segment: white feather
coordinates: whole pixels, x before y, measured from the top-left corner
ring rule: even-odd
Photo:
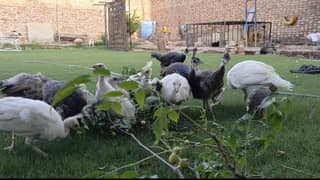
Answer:
[[[0,130],[7,131],[15,132],[16,135],[21,136],[34,136],[40,139],[48,140],[52,140],[56,138],[63,138],[67,135],[65,131],[64,123],[61,117],[57,111],[55,111],[53,107],[42,101],[18,97],[6,97],[0,99]]]
[[[180,103],[187,100],[190,96],[191,94],[190,90],[190,86],[186,78],[185,78],[179,74],[175,73],[165,76],[162,80],[161,78],[160,82],[162,86],[162,87],[160,91],[161,96],[163,97],[165,101],[175,104]]]
[[[294,85],[288,81],[283,79],[276,73],[274,68],[273,67],[262,62],[252,60],[248,60],[239,63],[232,67],[228,73],[227,74],[227,82],[229,86],[235,89],[245,89],[250,86],[255,86],[272,84],[278,88],[284,88],[291,91],[293,89]]]
[[[150,61],[142,68],[142,71],[134,75],[132,75],[127,79],[133,81],[134,81],[138,83],[140,88],[144,89],[147,94],[151,94],[153,90],[152,82],[151,78],[152,74],[152,67],[153,63],[154,62]]]
[[[136,109],[134,104],[131,102],[129,98],[125,96],[120,96],[122,97],[116,97],[108,98],[109,101],[118,102],[121,104],[122,110],[125,117],[130,121],[135,121],[136,117],[135,116]],[[111,85],[106,77],[102,75],[99,75],[98,80],[96,86],[96,97],[97,101],[101,100],[106,93],[113,91],[117,91],[120,89],[117,89]]]

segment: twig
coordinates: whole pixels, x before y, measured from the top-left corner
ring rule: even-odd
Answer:
[[[184,177],[184,176],[179,169],[179,168],[176,167],[172,165],[165,160],[157,154],[148,148],[148,147],[141,143],[139,139],[137,139],[133,133],[130,133],[125,131],[120,128],[119,129],[119,130],[128,135],[132,138],[144,149],[149,152],[165,164],[170,168],[174,171],[173,172],[177,174],[179,178],[183,179]]]
[[[204,132],[208,134],[215,142],[217,146],[218,147],[216,147],[222,156],[228,168],[236,177],[241,178],[246,178],[246,176],[237,172],[236,171],[235,165],[235,161],[236,160],[232,159],[232,164],[230,164],[230,161],[227,154],[226,153],[223,146],[216,135],[212,133],[209,132],[187,115],[185,113],[181,112],[181,114]]]
[[[189,141],[189,142],[185,144],[190,144],[192,145],[190,146],[199,147],[204,147],[217,148],[217,146],[210,144],[205,144],[198,142]],[[185,140],[173,139],[168,141],[177,142],[184,142],[185,143]]]
[[[149,146],[152,148],[156,148],[160,149],[164,151],[166,151],[168,150],[160,146]]]
[[[200,173],[198,171],[193,168],[189,167],[190,170],[195,173],[195,175],[196,179],[200,179],[201,177],[200,178]]]
[[[272,94],[277,95],[287,95],[292,96],[307,97],[316,98],[320,98],[320,96],[311,94],[303,94],[297,93],[283,92],[275,92]]]
[[[162,139],[160,139],[160,142],[166,146],[168,150],[172,151],[172,148]]]
[[[303,172],[305,171],[300,170],[290,167],[287,166],[282,164],[281,166],[287,169],[293,170],[293,171],[304,174],[305,175],[311,176],[312,177],[316,177],[316,176]]]
[[[109,172],[104,173],[106,174],[110,174],[117,171],[133,166],[135,166],[141,163],[143,163],[143,162],[153,158],[154,157],[156,156],[152,155],[150,156],[149,156],[136,162],[125,165],[121,167],[115,169]],[[167,150],[159,153],[158,154],[158,155],[162,155],[163,154],[171,152]],[[106,168],[106,166],[104,167],[99,168],[99,170],[102,170]]]

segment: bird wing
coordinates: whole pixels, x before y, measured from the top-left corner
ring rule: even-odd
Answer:
[[[12,131],[21,136],[32,136],[39,135],[45,133],[52,127],[63,127],[63,123],[59,114],[49,105],[42,101],[28,99],[24,98],[14,97],[8,97],[0,99],[0,130],[8,131]]]
[[[0,109],[1,113],[0,114],[0,129],[6,131],[12,131],[21,136],[32,136],[37,134],[41,131],[41,127],[38,125],[32,123],[32,121],[28,121],[27,116],[29,116],[30,115],[27,109],[24,109],[24,110],[20,112],[14,111],[10,108],[9,111],[3,111],[3,109]]]
[[[46,79],[41,77],[38,75],[24,73],[20,73],[6,80],[2,81],[2,86],[3,86],[1,90],[2,93],[7,95],[8,96],[16,96],[29,98],[34,99],[41,99],[42,97],[42,85]]]
[[[267,84],[271,83],[270,79],[274,76],[275,72],[273,68],[273,67],[270,66],[260,62],[254,61],[245,61],[243,62],[238,64],[231,68],[227,75],[227,79],[229,86],[233,87],[234,88],[246,88],[247,86],[263,84]]]
[[[169,52],[169,53],[162,55],[161,60],[162,63],[167,63],[168,65],[173,62],[183,62],[185,59],[186,58],[184,54],[183,53],[175,52]]]

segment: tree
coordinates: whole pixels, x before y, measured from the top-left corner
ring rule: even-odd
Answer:
[[[140,17],[136,15],[136,10],[134,10],[133,14],[129,14],[129,12],[126,17],[127,21],[127,32],[128,32],[130,36],[135,32],[137,32],[140,26]]]

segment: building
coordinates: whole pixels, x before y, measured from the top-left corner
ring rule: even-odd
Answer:
[[[89,37],[98,38],[104,33],[104,9],[100,6],[93,6],[94,0],[0,0],[0,32],[7,33],[14,30],[21,33],[27,37],[27,33],[40,34],[48,34],[49,31],[51,37],[53,33],[87,34]]]
[[[180,40],[179,27],[184,24],[226,21],[245,21],[245,0],[151,0],[151,18],[156,21],[159,27],[167,26],[170,31],[170,40]],[[258,21],[268,21],[272,22],[272,39],[276,40],[287,41],[294,43],[299,43],[299,40],[303,39],[308,33],[315,32],[320,32],[320,4],[319,0],[257,0],[257,15]],[[289,18],[295,16],[298,18],[294,25],[287,25],[283,23],[283,17]]]
[[[28,27],[32,27],[33,23],[47,24],[46,28],[51,28],[53,32],[58,33],[85,34],[96,39],[100,37],[104,34],[104,7],[92,5],[99,0],[0,0],[0,32],[6,33],[15,30],[25,35],[30,34]],[[130,8],[131,12],[136,11],[137,15],[143,20],[154,20],[157,24],[158,31],[163,27],[167,27],[169,31],[169,41],[181,40],[180,27],[185,24],[228,21],[244,21],[245,17],[245,0],[127,0],[126,10]],[[320,32],[320,5],[319,0],[257,0],[257,15],[258,21],[272,22],[272,30],[271,35],[273,40],[277,40],[286,41],[294,43],[300,43],[308,33],[315,32]],[[283,22],[284,17],[290,18],[295,16],[298,20],[292,25],[288,25]]]

